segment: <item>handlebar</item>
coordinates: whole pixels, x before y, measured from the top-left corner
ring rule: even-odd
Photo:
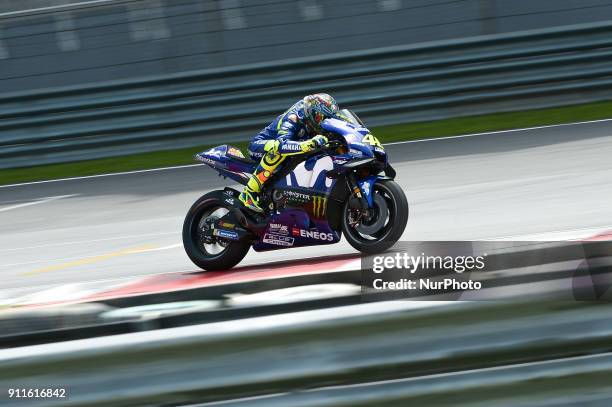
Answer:
[[[325,146],[325,148],[336,148],[340,147],[344,145],[345,144],[337,140],[330,140]]]

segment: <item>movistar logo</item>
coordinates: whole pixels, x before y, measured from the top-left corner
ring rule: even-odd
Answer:
[[[325,197],[318,196],[314,196],[312,199],[313,205],[313,212],[316,217],[323,217],[325,214],[327,198]]]

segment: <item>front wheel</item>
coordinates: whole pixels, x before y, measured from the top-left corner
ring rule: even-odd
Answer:
[[[240,262],[246,255],[250,247],[249,242],[235,241],[213,236],[209,236],[203,232],[207,225],[226,215],[229,211],[222,200],[215,197],[213,192],[200,197],[191,207],[185,219],[183,227],[183,243],[185,251],[194,264],[203,269],[209,271],[230,269]]]
[[[378,180],[373,186],[372,194],[373,200],[373,207],[365,211],[350,208],[348,198],[344,206],[342,221],[342,229],[347,240],[352,247],[363,253],[380,253],[392,247],[401,237],[407,224],[409,211],[406,197],[400,186],[393,180]]]

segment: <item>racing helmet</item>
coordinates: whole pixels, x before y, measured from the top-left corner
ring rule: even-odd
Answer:
[[[339,111],[339,108],[334,98],[328,94],[322,93],[306,96],[304,99],[304,108],[306,123],[312,130],[319,133],[322,131],[321,124],[326,118],[332,118],[336,117]]]

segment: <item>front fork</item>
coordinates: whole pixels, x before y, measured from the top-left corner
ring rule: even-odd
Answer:
[[[349,200],[349,207],[353,209],[365,211],[373,208],[374,202],[372,193],[374,184],[377,180],[379,176],[368,176],[361,179],[357,179],[356,174],[352,172],[348,175],[347,180],[351,194]]]

